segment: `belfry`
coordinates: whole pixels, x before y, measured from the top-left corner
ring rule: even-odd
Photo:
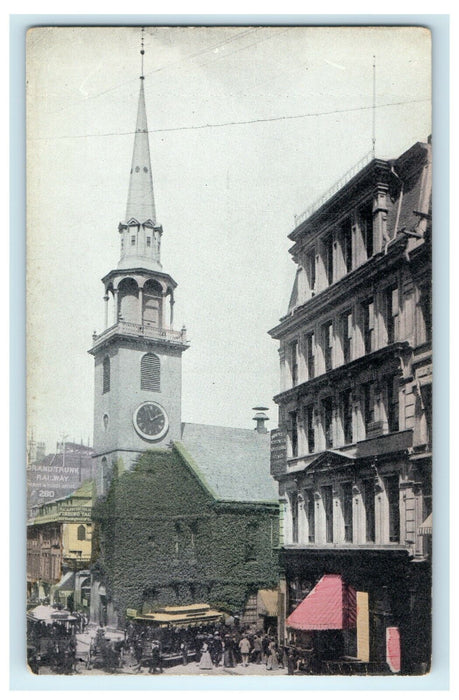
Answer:
[[[132,161],[125,219],[119,223],[120,255],[118,265],[103,277],[105,309],[105,328],[102,333],[93,335],[93,346],[89,351],[95,359],[94,416],[95,475],[97,495],[106,495],[115,468],[119,472],[132,467],[140,453],[149,448],[163,447],[180,438],[181,428],[181,355],[188,346],[184,327],[180,332],[173,329],[174,292],[177,285],[171,276],[162,270],[161,259],[162,226],[158,223],[156,214],[145,102],[142,43],[142,69]],[[113,307],[113,318],[109,318],[109,302]]]

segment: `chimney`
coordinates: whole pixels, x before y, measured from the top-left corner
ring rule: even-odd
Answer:
[[[270,418],[263,412],[269,410],[267,407],[261,407],[259,406],[252,409],[257,412],[253,418],[256,422],[255,430],[259,433],[264,433],[264,434],[268,432],[265,426],[265,422]]]

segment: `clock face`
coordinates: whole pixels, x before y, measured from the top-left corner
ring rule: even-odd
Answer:
[[[154,402],[148,401],[139,405],[135,411],[133,417],[133,423],[136,431],[144,440],[155,441],[161,439],[167,432],[169,426],[166,412],[160,405]]]

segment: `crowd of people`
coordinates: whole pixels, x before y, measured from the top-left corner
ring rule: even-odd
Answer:
[[[57,622],[50,624],[38,621],[29,626],[27,637],[27,653],[29,665],[33,673],[38,673],[40,666],[47,665],[55,672],[61,674],[70,674],[75,672],[77,660],[76,653],[76,631],[74,627]]]
[[[144,623],[128,623],[123,636],[117,639],[108,638],[105,628],[100,626],[92,637],[86,659],[77,657],[76,633],[85,630],[84,621],[80,624],[75,623],[70,627],[59,623],[48,625],[38,622],[32,626],[29,635],[29,665],[36,674],[41,664],[49,667],[53,672],[66,674],[85,671],[77,665],[83,663],[87,669],[99,668],[107,672],[141,672],[146,668],[151,673],[163,672],[164,666],[185,666],[194,662],[203,673],[218,668],[233,668],[239,665],[246,667],[252,664],[264,665],[267,671],[282,669],[288,673],[306,672],[307,663],[293,648],[279,645],[274,635],[231,627],[220,624],[185,627],[158,628]]]

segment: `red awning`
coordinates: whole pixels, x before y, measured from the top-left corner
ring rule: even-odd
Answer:
[[[354,589],[343,581],[340,575],[324,575],[312,590],[286,620],[287,627],[300,630],[313,630],[344,629],[356,627],[356,593]]]

